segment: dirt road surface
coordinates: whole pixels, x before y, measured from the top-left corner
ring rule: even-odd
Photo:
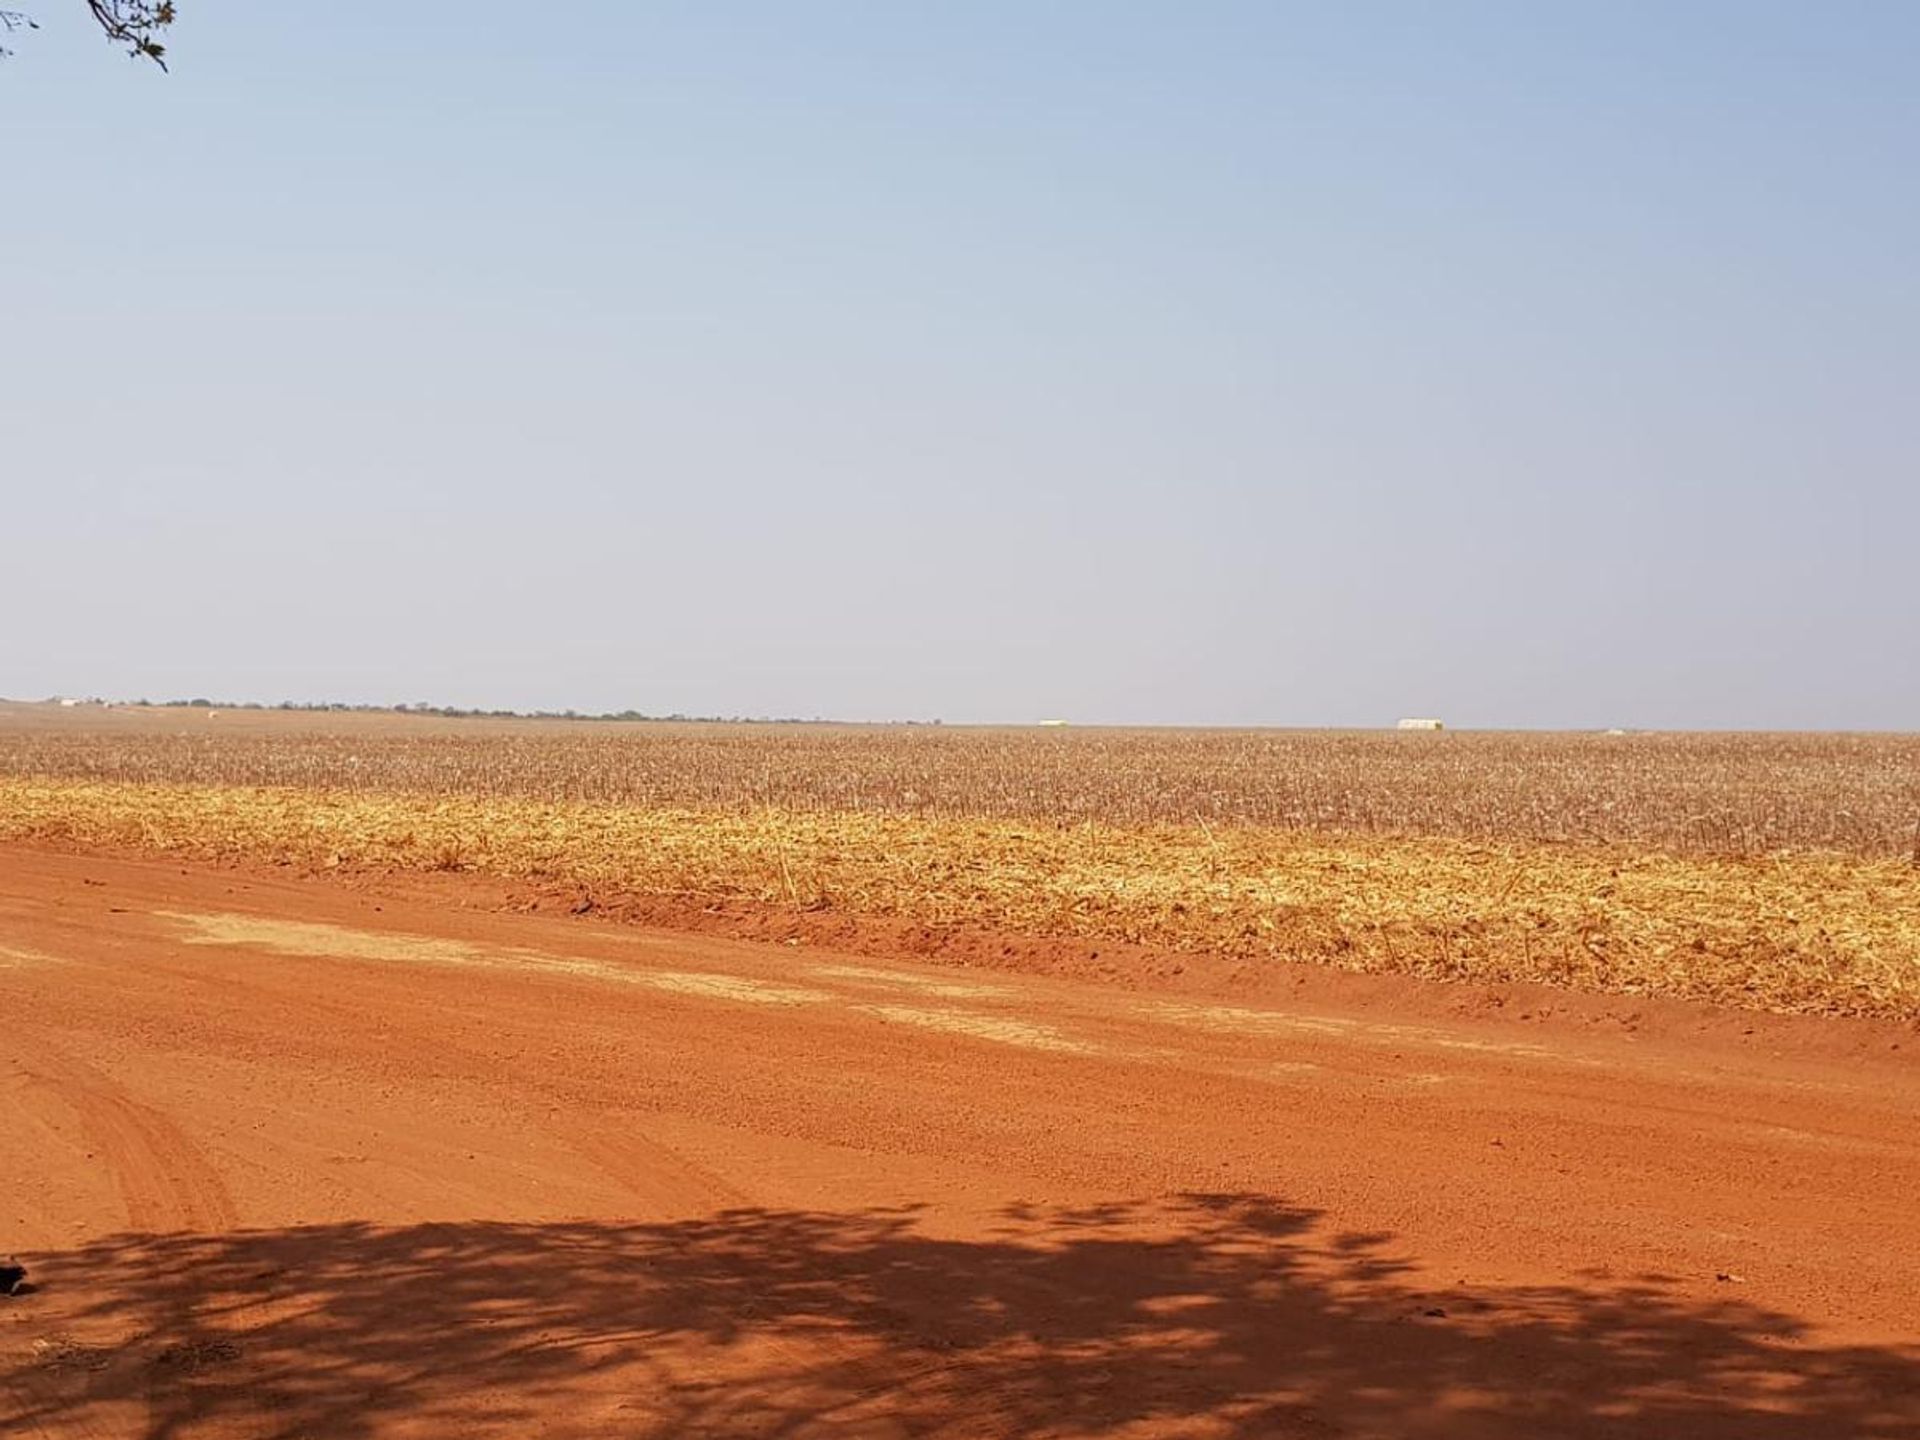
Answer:
[[[1915,1437],[1920,1431],[1920,1083],[1897,1034],[1715,1021],[1690,1030],[1453,1017],[1375,996],[1343,1004],[970,969],[490,911],[458,888],[369,889],[165,863],[0,848],[0,1253],[18,1252],[35,1288],[0,1304],[0,1434],[31,1437],[854,1436],[1508,1437]]]

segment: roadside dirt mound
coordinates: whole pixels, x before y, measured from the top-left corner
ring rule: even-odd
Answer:
[[[940,926],[761,902],[598,893],[567,885],[496,885],[479,883],[486,904],[521,913],[558,914],[590,921],[645,926],[751,942],[824,949],[877,958],[908,956],[958,968],[1058,977],[1128,989],[1378,1010],[1431,1019],[1498,1019],[1532,1027],[1707,1038],[1766,1051],[1841,1055],[1890,1055],[1909,1050],[1920,1056],[1920,1021],[1778,1015],[1655,996],[1616,996],[1521,982],[1497,984],[1354,974],[1318,964],[1212,956],[1139,945],[1031,936],[960,924]],[[409,877],[391,874],[378,883],[411,894]]]

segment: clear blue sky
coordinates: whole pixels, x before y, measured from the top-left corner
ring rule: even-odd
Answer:
[[[891,718],[1369,724],[1428,713],[1465,725],[1920,727],[1920,4],[900,3],[275,4],[182,0],[171,76],[121,58],[90,31],[80,0],[16,0],[41,19],[0,72],[0,694],[216,695]]]

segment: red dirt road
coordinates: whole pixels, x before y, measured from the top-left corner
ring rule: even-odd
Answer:
[[[295,1437],[551,1436],[1886,1437],[1920,1437],[1920,1080],[1890,1031],[1744,1024],[1722,1019],[1645,1035],[1622,1027],[1453,1018],[1373,992],[1344,1004],[1010,974],[463,908],[460,885],[367,891],[160,863],[0,849],[0,1250],[20,1253],[36,1289],[0,1303],[0,1433],[14,1436]]]

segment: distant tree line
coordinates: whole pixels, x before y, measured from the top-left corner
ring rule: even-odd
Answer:
[[[226,701],[199,697],[155,702],[145,699],[127,702],[140,707],[336,713],[393,713],[435,717],[562,721],[746,724],[827,724],[838,723],[821,717],[667,714],[656,714],[630,709],[602,712],[468,708],[420,702],[394,705],[283,701],[275,703]],[[896,723],[940,725],[940,720],[908,721]]]

